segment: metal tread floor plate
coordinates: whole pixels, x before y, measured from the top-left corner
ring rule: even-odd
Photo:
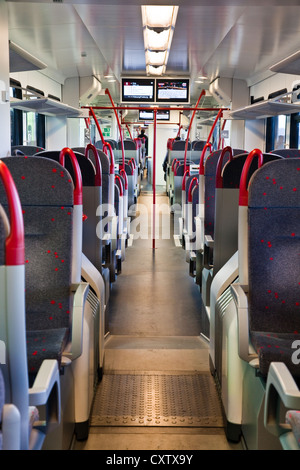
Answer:
[[[198,374],[171,375],[155,374],[151,375],[133,374],[118,374],[104,375],[96,394],[91,417],[91,426],[170,426],[193,427],[224,427],[221,407],[214,381],[209,372]]]

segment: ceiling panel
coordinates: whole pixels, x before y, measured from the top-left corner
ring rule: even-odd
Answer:
[[[132,2],[114,1],[112,5],[102,0],[80,2],[64,0],[62,4],[45,1],[43,2],[8,2],[10,39],[47,64],[49,70],[59,68],[62,77],[94,74],[101,78],[104,87],[108,86],[103,75],[113,73],[119,82],[122,74],[129,74],[145,75],[145,63],[141,11],[140,6],[143,2],[139,1]],[[181,0],[177,2],[180,6],[167,69],[169,75],[189,75],[193,81],[201,74],[208,74],[210,81],[217,76],[250,79],[299,49],[300,29],[300,9],[299,2],[290,0],[279,6],[274,6],[276,2],[268,1],[268,5],[264,6],[262,1],[250,2],[243,0],[235,0],[235,5],[226,5],[220,0],[202,1],[200,6],[199,1]],[[192,83],[192,94],[194,101],[198,98],[201,85]],[[115,100],[119,99],[119,83],[109,86]]]

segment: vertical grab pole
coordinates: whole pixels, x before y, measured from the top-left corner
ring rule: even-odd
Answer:
[[[222,149],[224,145],[224,138],[222,138],[222,131],[224,130],[226,123],[226,118],[223,122],[220,135],[219,140],[218,146],[218,150],[219,150],[221,146],[221,142],[222,144]]]
[[[210,131],[210,133],[207,139],[207,143],[209,143],[214,130],[217,123],[220,117],[222,117],[223,109],[220,109],[218,112],[218,113],[214,122]]]
[[[157,108],[154,108],[154,132],[153,153],[153,166],[152,170],[153,178],[152,176],[153,194],[153,222],[152,245],[152,249],[155,250],[155,232],[156,204],[156,128],[157,112]]]
[[[90,107],[89,110],[90,114],[92,115],[96,125],[98,131],[103,145],[105,144],[105,142],[104,137],[102,132],[98,121],[94,111],[92,107]]]
[[[198,106],[201,99],[205,94],[205,90],[202,90],[201,94],[200,95],[193,111],[192,117],[191,118],[187,136],[185,146],[184,165],[184,174],[186,170],[186,161],[188,144],[189,140],[189,136],[191,129],[193,120]]]
[[[123,139],[122,132],[121,124],[119,118],[116,108],[113,101],[110,93],[108,89],[106,89],[105,92],[109,97],[110,100],[113,107],[114,112],[117,120],[119,131],[121,143],[122,155],[122,169],[126,170],[125,169],[125,155]]]

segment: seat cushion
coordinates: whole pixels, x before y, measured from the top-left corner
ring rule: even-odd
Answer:
[[[296,410],[291,410],[286,413],[286,422],[291,426],[292,430],[293,433],[296,439],[299,446],[300,448],[300,411]]]
[[[293,354],[295,350],[293,346],[294,341],[300,340],[300,333],[296,331],[292,334],[288,333],[260,332],[256,331],[251,333],[251,341],[259,357],[260,371],[262,375],[266,376],[271,362],[284,362],[294,377],[300,377],[300,371],[299,364],[293,363]]]
[[[27,331],[26,337],[27,337],[28,370],[30,374],[37,373],[44,359],[56,359],[60,367],[62,354],[66,346],[68,340],[69,334],[68,328],[58,328],[56,329]]]

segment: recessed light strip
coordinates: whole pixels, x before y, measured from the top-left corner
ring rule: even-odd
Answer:
[[[144,37],[144,41],[146,60],[146,68],[147,74],[160,75],[165,73],[168,57],[176,21],[178,10],[178,6],[141,6],[142,14]]]

